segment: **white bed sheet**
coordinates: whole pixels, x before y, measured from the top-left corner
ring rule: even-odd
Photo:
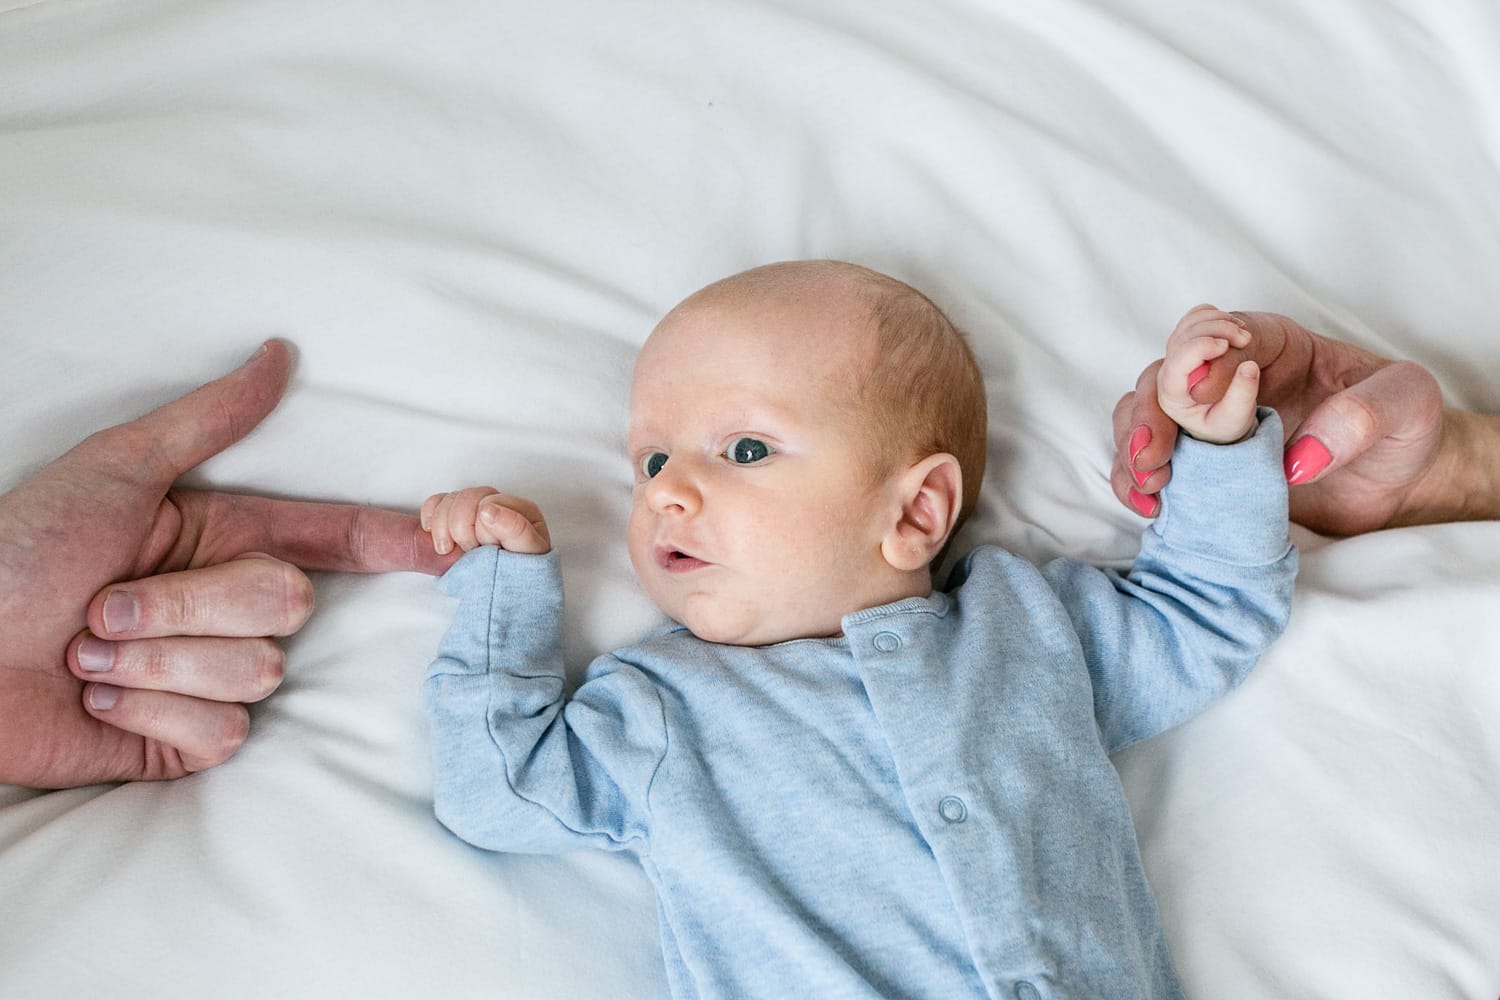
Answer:
[[[631,479],[620,445],[630,359],[660,313],[703,282],[769,260],[816,256],[857,259],[932,293],[973,337],[992,391],[991,472],[970,538],[1000,541],[1031,557],[1128,558],[1139,524],[1108,493],[1109,410],[1184,310],[1199,301],[1270,310],[1433,369],[1453,404],[1500,412],[1500,325],[1492,302],[1500,267],[1500,15],[1488,0],[1225,0],[739,2],[355,3],[350,0],[39,0],[0,4],[0,485],[8,487],[90,430],[156,404],[234,365],[269,334],[290,338],[301,356],[287,400],[260,430],[193,476],[196,484],[413,509],[429,491],[488,481],[541,502],[565,560],[574,665],[655,621],[632,582],[620,539]],[[0,788],[0,997],[658,997],[664,994],[651,891],[627,858],[489,856],[453,840],[433,820],[418,683],[450,610],[425,577],[317,577],[319,612],[291,641],[286,684],[253,712],[253,738],[228,765],[178,782],[36,793]],[[1243,688],[1201,718],[1118,759],[1183,981],[1194,998],[1496,997],[1500,988],[1500,524],[1407,529],[1328,544],[1308,534],[1292,627]]]

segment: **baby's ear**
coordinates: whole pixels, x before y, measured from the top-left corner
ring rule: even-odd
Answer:
[[[900,516],[882,540],[881,553],[891,566],[900,571],[909,572],[926,568],[941,552],[958,519],[962,498],[962,474],[958,460],[950,454],[940,453],[929,456],[909,468],[895,483],[901,503]]]

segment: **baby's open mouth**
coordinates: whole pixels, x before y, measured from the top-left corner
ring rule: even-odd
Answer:
[[[656,558],[659,565],[669,572],[685,572],[704,567],[710,565],[705,561],[681,550],[666,546],[657,548]]]

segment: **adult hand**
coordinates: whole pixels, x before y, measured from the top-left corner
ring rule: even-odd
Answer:
[[[1249,350],[1233,350],[1215,362],[1193,393],[1215,399],[1242,360],[1255,360],[1262,370],[1260,402],[1278,409],[1287,433],[1285,460],[1292,519],[1323,534],[1348,535],[1395,525],[1496,516],[1497,496],[1493,480],[1500,451],[1500,424],[1493,418],[1443,409],[1439,386],[1429,372],[1412,362],[1394,362],[1356,346],[1315,334],[1288,318],[1271,313],[1235,312],[1254,335]],[[1155,495],[1170,478],[1170,458],[1178,429],[1159,407],[1156,389],[1157,362],[1144,371],[1136,387],[1119,401],[1113,415],[1117,452],[1111,484],[1120,500],[1144,516],[1154,516],[1159,506]]]
[[[312,613],[313,593],[303,569],[442,572],[453,558],[437,556],[415,517],[355,506],[275,501],[257,497],[171,489],[178,476],[243,437],[277,405],[289,379],[291,360],[286,344],[270,340],[242,368],[140,418],[96,433],[0,498],[0,782],[40,787],[67,787],[106,781],[171,778],[216,765],[234,753],[248,733],[247,703],[267,696],[280,683],[284,658],[273,638],[296,632]]]

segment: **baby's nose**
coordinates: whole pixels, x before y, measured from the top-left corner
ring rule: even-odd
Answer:
[[[662,513],[690,513],[696,511],[701,504],[701,493],[690,473],[679,464],[668,461],[658,474],[647,482],[646,486],[648,503],[653,510]]]

